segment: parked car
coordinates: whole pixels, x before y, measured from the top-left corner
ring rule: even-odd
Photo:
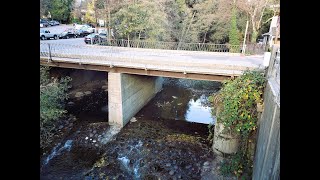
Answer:
[[[95,26],[89,23],[85,24],[84,25],[84,26],[88,26],[92,28],[95,28]]]
[[[90,34],[92,34],[87,31],[80,29],[77,30],[75,30],[75,35],[76,33],[77,37],[84,37]]]
[[[83,25],[81,28],[82,30],[87,31],[90,33],[96,33],[96,29],[95,28],[88,25]]]
[[[57,40],[58,38],[58,34],[54,33],[52,33],[48,30],[40,29],[40,38],[41,40],[45,40],[48,39],[53,38]]]
[[[100,30],[99,32],[99,36],[102,38],[107,39],[107,32],[104,30]]]
[[[59,36],[59,39],[66,39],[73,38],[77,38],[77,36],[74,32],[70,31],[64,31],[66,32],[62,32]]]
[[[48,21],[46,20],[44,20],[40,19],[40,27],[48,27],[49,25]],[[41,26],[41,24],[42,24],[42,25]]]
[[[50,21],[49,20],[49,24],[52,26],[60,25],[60,23],[58,21],[54,20]]]
[[[84,38],[84,42],[87,44],[96,44],[101,42],[102,40],[99,35],[100,34],[95,34],[93,33],[88,35]]]

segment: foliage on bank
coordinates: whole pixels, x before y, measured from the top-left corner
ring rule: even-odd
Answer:
[[[252,152],[250,152],[250,147],[252,150],[252,146],[250,143],[255,140],[255,133],[257,129],[258,116],[257,105],[263,103],[262,97],[265,86],[265,77],[260,71],[245,71],[240,77],[223,82],[222,87],[219,93],[213,96],[210,96],[210,100],[214,107],[213,112],[217,118],[217,122],[223,124],[226,130],[231,132],[239,136],[240,142],[239,150],[236,154],[231,156],[231,161],[225,161],[221,170],[223,174],[228,174],[232,173],[239,177],[245,172],[250,175],[252,168]]]
[[[60,80],[56,79],[50,79],[49,74],[49,68],[47,67],[40,66],[40,147],[43,148],[47,147],[51,143],[55,127],[54,125],[56,121],[63,116],[67,112],[64,108],[64,102],[68,97],[66,90],[70,87],[68,83],[72,80],[70,77],[61,78]]]

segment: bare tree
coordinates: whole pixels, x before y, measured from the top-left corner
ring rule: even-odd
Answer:
[[[248,16],[252,29],[252,36],[251,41],[254,42],[255,42],[258,34],[258,32],[262,25],[262,18],[266,9],[267,8],[271,5],[277,3],[279,3],[279,0],[237,0],[236,3],[238,8],[242,11],[248,14]]]

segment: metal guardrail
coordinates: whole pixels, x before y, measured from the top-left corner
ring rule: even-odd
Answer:
[[[242,53],[241,52],[242,50],[242,46],[238,45],[221,44],[201,43],[190,43],[168,42],[158,42],[148,41],[134,40],[114,39],[115,40],[106,41],[98,43],[98,45],[105,46],[129,47],[134,48],[160,49],[171,50],[176,50],[195,51],[216,52]],[[265,45],[253,44],[247,44],[246,46],[246,50],[247,54],[263,54],[265,50]]]
[[[53,57],[76,59],[81,60],[81,59],[100,60],[109,60],[115,58],[118,60],[128,60],[141,59],[141,56],[144,56],[144,59],[150,60],[157,59],[165,54],[172,54],[172,55],[184,53],[188,54],[194,52],[190,49],[197,50],[203,52],[221,52],[223,53],[228,52],[223,50],[229,47],[237,49],[240,46],[231,46],[219,44],[200,44],[191,43],[181,44],[182,51],[173,50],[177,47],[178,43],[157,42],[135,41],[129,42],[126,40],[111,40],[108,46],[104,46],[107,44],[93,45],[80,45],[60,44],[56,43],[40,42],[40,57],[48,57],[48,61],[51,61]],[[148,50],[140,51],[138,54],[135,49],[127,48],[128,45],[133,48],[148,48]],[[160,49],[162,51],[157,51]]]

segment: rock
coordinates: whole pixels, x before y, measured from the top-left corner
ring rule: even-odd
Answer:
[[[76,95],[74,96],[78,98],[83,96],[85,94],[82,92],[78,92],[75,94]]]
[[[103,88],[101,89],[106,89],[107,91],[108,87],[109,86],[105,85],[101,87]]]
[[[100,145],[96,144],[94,145],[97,147]]]
[[[70,122],[69,127],[73,126],[73,123],[71,123]]]
[[[138,120],[134,117],[133,116],[130,120],[130,122],[136,122]]]
[[[91,94],[91,91],[88,91],[84,92],[85,95],[87,95]]]
[[[93,137],[93,134],[91,133],[90,132],[89,137]]]
[[[60,130],[61,129],[65,126],[61,125],[60,125],[58,129]]]
[[[86,137],[85,140],[88,140],[88,137]]]
[[[174,173],[174,171],[172,170],[168,173],[171,175],[175,174]]]
[[[176,164],[176,160],[173,160],[173,164]]]
[[[207,166],[209,166],[210,163],[207,161],[202,165]]]
[[[92,141],[92,138],[90,138],[90,141]]]
[[[95,130],[93,130],[93,134],[94,134],[98,131]]]
[[[74,105],[75,103],[71,101],[66,104],[68,105]]]
[[[164,166],[169,167],[171,166],[171,163],[168,163]]]
[[[172,96],[172,98],[177,99],[177,97],[176,96]]]
[[[174,169],[178,169],[178,166],[176,165],[175,164]]]
[[[94,143],[97,141],[95,140],[91,141]]]
[[[182,177],[179,173],[178,178],[179,179],[183,178]]]
[[[190,169],[192,166],[193,165],[190,165],[186,166],[186,169]]]

